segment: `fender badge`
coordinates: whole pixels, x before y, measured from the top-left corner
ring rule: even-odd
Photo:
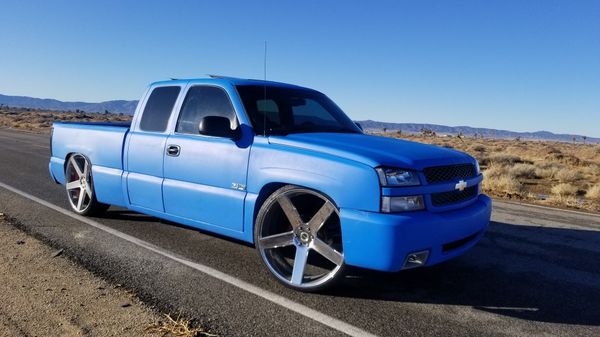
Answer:
[[[243,190],[241,191],[245,190],[246,186],[245,184],[236,183],[232,183],[232,188],[238,190]]]

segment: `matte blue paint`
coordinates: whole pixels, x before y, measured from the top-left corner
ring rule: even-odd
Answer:
[[[56,122],[54,124],[52,141],[52,156],[64,160],[69,154],[76,153],[81,153],[86,155],[94,164],[117,169],[122,169],[122,146],[129,129],[128,125],[119,125],[121,124],[109,125],[105,123],[98,125],[90,123],[78,123]],[[81,133],[82,128],[86,131]]]
[[[447,253],[442,253],[442,245],[464,238],[477,233],[482,234],[488,225],[491,214],[491,199],[484,195],[480,195],[475,202],[468,206],[457,210],[440,213],[424,211],[390,214],[376,213],[342,208],[340,214],[342,221],[342,234],[345,262],[350,265],[385,271],[397,271],[401,269],[408,253],[424,250],[429,250],[430,254],[427,265],[432,265],[460,255],[470,248],[480,239],[481,235],[462,247]]]
[[[164,175],[163,165],[165,149],[167,138],[166,134],[132,131],[129,136],[129,142],[127,150],[128,154],[128,173],[126,177],[128,189],[129,202],[133,205],[139,206],[163,212],[164,208],[162,194],[162,183]]]
[[[263,137],[256,137],[251,153],[248,178],[248,192],[259,193],[262,187],[270,183],[281,183],[298,185],[320,191],[330,197],[338,206],[363,210],[378,211],[380,206],[380,189],[378,177],[373,167],[367,165],[360,162],[340,157],[330,153],[293,146],[281,145],[270,136],[268,140]],[[313,137],[318,137],[322,134],[313,134]]]
[[[270,143],[285,145],[291,147],[297,147],[307,150],[326,153],[331,155],[356,161],[372,167],[379,166],[387,166],[420,170],[429,166],[447,165],[473,162],[472,158],[466,154],[452,149],[418,143],[386,137],[358,134],[330,133],[316,135],[312,133],[305,134],[293,134],[282,137],[270,137]]]
[[[126,207],[127,204],[122,193],[113,193],[116,191],[121,191],[123,170],[119,169],[110,168],[98,165],[94,165],[92,168],[92,172],[95,194],[101,197],[100,201],[104,203],[117,206]]]
[[[422,172],[424,168],[432,166],[475,163],[475,159],[464,153],[449,149],[396,139],[359,134],[329,133],[312,133],[271,136],[255,135],[235,88],[239,84],[264,84],[260,81],[224,78],[164,81],[151,84],[139,103],[131,126],[83,123],[55,123],[52,144],[53,151],[49,166],[52,178],[59,183],[65,183],[64,171],[65,161],[71,153],[82,153],[92,162],[96,197],[100,201],[252,243],[255,216],[260,204],[272,190],[264,187],[292,184],[317,190],[329,197],[340,210],[344,256],[346,264],[385,271],[400,271],[408,253],[427,249],[431,253],[427,265],[438,263],[462,254],[481,238],[490,220],[491,200],[484,194],[467,201],[442,207],[433,207],[429,194],[454,190],[456,182],[427,184]],[[174,130],[185,94],[194,85],[220,86],[230,96],[241,131],[241,138],[236,140],[198,135],[178,134]],[[183,87],[172,111],[166,132],[146,132],[139,129],[140,118],[150,92],[157,87],[166,85]],[[409,187],[381,187],[375,169],[381,165],[418,171],[422,185]],[[380,213],[381,195],[388,196],[423,195],[427,210],[392,214]],[[473,239],[460,247],[443,253],[442,245],[473,235]],[[167,145],[178,145],[182,150],[176,158],[165,155]],[[466,180],[468,186],[479,185],[483,177],[479,175]],[[299,87],[283,83],[267,82],[268,86]]]

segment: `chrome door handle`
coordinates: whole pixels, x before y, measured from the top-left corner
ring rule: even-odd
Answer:
[[[180,153],[180,146],[176,145],[168,145],[167,147],[166,154],[169,156],[177,157]]]

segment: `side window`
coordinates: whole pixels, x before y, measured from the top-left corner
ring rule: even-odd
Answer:
[[[180,86],[168,86],[166,87],[158,87],[153,90],[145,106],[140,124],[140,129],[144,131],[163,132],[165,131],[174,105],[180,91]]]
[[[181,109],[179,118],[175,132],[183,133],[198,134],[198,129],[200,121],[207,116],[220,116],[228,118],[230,121],[232,129],[236,127],[237,122],[234,109],[227,93],[221,88],[210,86],[194,86],[189,89]]]
[[[281,122],[280,119],[280,111],[278,106],[276,102],[270,99],[264,100],[266,99],[257,100],[257,111],[262,117],[264,120],[266,114],[267,121],[270,125],[274,124],[279,126]],[[261,124],[265,121],[261,120]]]

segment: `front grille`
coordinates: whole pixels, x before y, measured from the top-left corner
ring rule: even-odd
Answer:
[[[477,185],[468,187],[462,191],[456,190],[447,192],[435,193],[431,194],[431,201],[433,206],[444,206],[454,204],[468,200],[474,198],[477,194],[478,190],[478,186]]]
[[[470,178],[475,176],[476,174],[474,165],[470,164],[459,164],[461,165],[441,166],[429,167],[424,169],[424,174],[428,183],[437,183],[457,180]]]

